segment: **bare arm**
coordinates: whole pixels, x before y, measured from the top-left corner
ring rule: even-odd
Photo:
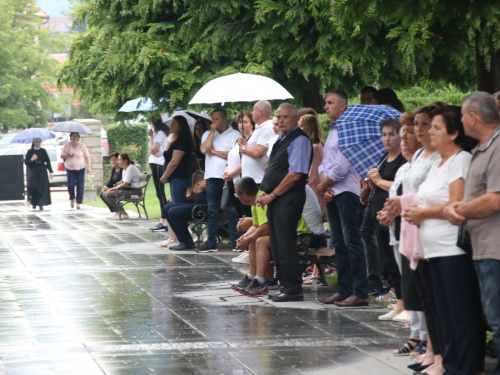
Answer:
[[[160,179],[163,180],[168,180],[168,179],[172,173],[173,173],[180,163],[183,156],[184,156],[185,152],[180,150],[174,150],[172,154],[172,158],[163,174]]]
[[[216,124],[212,123],[211,128],[210,126],[210,131],[207,138],[202,143],[200,146],[200,151],[205,155],[209,154],[213,148],[213,141],[216,129]]]
[[[239,149],[242,154],[258,159],[261,158],[265,155],[266,155],[268,148],[264,146],[260,145],[256,145],[255,147],[243,147],[241,145]]]
[[[483,218],[488,217],[494,214],[500,210],[500,192],[491,192],[483,195],[469,202],[463,204],[456,209],[457,213],[462,216],[468,218]]]

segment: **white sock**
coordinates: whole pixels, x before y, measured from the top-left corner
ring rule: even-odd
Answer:
[[[248,273],[247,276],[250,280],[253,280],[255,277],[256,276]]]
[[[260,284],[265,284],[266,278],[264,277],[259,276],[255,276],[255,278],[259,283]]]

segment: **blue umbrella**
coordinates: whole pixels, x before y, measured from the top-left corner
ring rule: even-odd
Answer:
[[[42,128],[30,128],[22,131],[16,134],[10,143],[21,143],[19,144],[31,143],[35,138],[39,138],[43,141],[44,140],[55,138],[54,134],[47,130]]]
[[[143,97],[132,100],[127,101],[119,110],[119,112],[146,112],[155,111],[157,108],[153,103],[150,98]],[[160,99],[160,101],[168,101],[168,99]]]
[[[393,108],[382,105],[351,105],[337,121],[336,126],[338,131],[339,141],[339,146],[342,153],[349,161],[361,176],[365,177],[368,170],[376,167],[381,158],[386,151],[381,140],[380,123],[387,119],[398,119],[401,113]]]

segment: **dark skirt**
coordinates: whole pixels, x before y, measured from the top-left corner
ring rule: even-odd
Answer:
[[[51,205],[51,201],[50,188],[47,170],[44,164],[43,166],[35,167],[27,166],[27,188],[29,200],[32,206],[44,206]]]

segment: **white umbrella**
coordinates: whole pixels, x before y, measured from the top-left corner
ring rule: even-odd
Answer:
[[[293,99],[292,95],[278,83],[272,79],[264,76],[242,73],[234,74],[214,79],[205,84],[195,95],[188,104],[201,104],[220,103],[223,105],[227,102],[250,102],[262,100],[276,100]]]
[[[65,132],[67,133],[76,132],[80,134],[92,134],[92,130],[83,124],[75,121],[66,121],[64,122],[60,122],[54,125],[49,129],[52,131]]]
[[[173,118],[176,116],[180,116],[184,117],[187,121],[192,133],[194,130],[194,126],[197,120],[184,111],[174,111],[170,117],[166,119],[166,120],[162,122],[169,127],[171,127],[171,123]]]

